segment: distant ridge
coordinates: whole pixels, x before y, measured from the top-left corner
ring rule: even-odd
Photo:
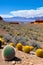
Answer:
[[[9,19],[11,19],[20,18],[21,20],[21,18],[22,17],[17,17],[7,18],[4,19],[8,19],[8,21],[4,20],[0,15],[0,22],[6,22],[10,24],[18,24],[22,23],[22,24],[25,22],[29,23],[28,22],[32,24],[37,23],[41,23],[42,25],[43,21],[43,17],[39,17],[35,18],[31,19],[31,21],[22,21],[22,22],[20,21],[22,20],[16,21],[18,20],[14,21],[11,20],[10,22]],[[23,16],[22,19],[28,19],[30,18],[23,18]],[[34,21],[32,20],[34,19]]]
[[[2,18],[7,22],[15,22],[13,21],[20,22],[29,22],[37,20],[43,20],[43,17],[37,17],[31,18],[19,17],[12,17],[10,18]]]

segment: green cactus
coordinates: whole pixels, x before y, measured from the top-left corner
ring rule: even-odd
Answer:
[[[4,47],[3,52],[3,56],[5,60],[10,60],[14,58],[15,56],[15,52],[14,47],[10,46],[9,46],[8,45]]]

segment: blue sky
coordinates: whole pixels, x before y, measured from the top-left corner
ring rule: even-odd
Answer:
[[[28,12],[27,14],[30,15],[31,13],[32,12],[32,15],[33,15],[33,13],[37,12],[38,14],[40,13],[38,13],[41,10],[42,13],[40,15],[43,14],[43,0],[0,0],[0,14],[3,17],[23,16],[23,17],[26,17],[26,14],[25,13]],[[38,9],[39,11],[37,12]],[[35,14],[35,16],[37,15]],[[18,15],[18,14],[20,14]],[[31,10],[32,10],[32,11]],[[29,12],[30,12],[30,13]],[[23,15],[24,15],[24,16]],[[38,15],[39,16],[39,15]],[[28,16],[27,17],[28,17]]]

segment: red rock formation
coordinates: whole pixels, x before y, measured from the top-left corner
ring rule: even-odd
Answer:
[[[34,22],[29,22],[32,24],[34,24]]]
[[[43,20],[36,20],[35,23],[43,23]]]
[[[30,22],[30,24],[35,24],[40,23],[38,24],[43,24],[43,20],[35,20],[34,22]]]
[[[8,22],[11,24],[19,24],[19,22]]]

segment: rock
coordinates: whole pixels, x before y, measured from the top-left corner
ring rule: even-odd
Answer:
[[[21,61],[18,61],[17,64],[21,64]]]
[[[34,64],[30,62],[30,65],[32,65]]]
[[[3,19],[0,15],[0,20],[4,20]]]
[[[12,61],[12,65],[15,65],[16,63],[16,61]]]

